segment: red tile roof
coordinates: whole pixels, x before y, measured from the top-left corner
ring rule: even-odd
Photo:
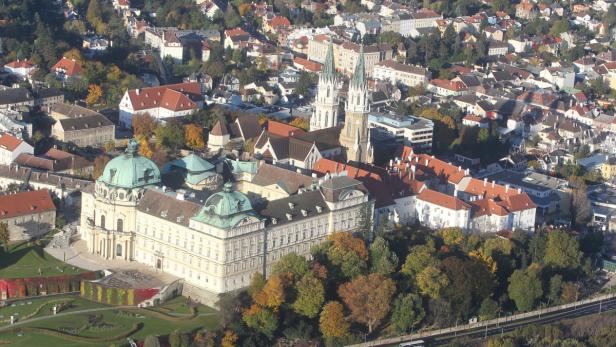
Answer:
[[[463,201],[455,197],[429,189],[424,189],[417,197],[417,199],[441,206],[448,209],[455,210],[467,210],[471,208],[471,206]]]
[[[5,219],[19,216],[35,214],[57,210],[48,191],[45,189],[40,190],[24,192],[20,192],[15,194],[0,196],[0,219]]]
[[[0,148],[6,149],[10,151],[14,151],[23,141],[14,136],[7,133],[3,133],[5,134],[0,135]]]
[[[299,57],[295,57],[294,60],[294,65],[298,65],[302,67],[304,70],[312,72],[320,72],[322,69],[322,64],[303,58]]]
[[[271,120],[268,120],[267,126],[267,130],[269,134],[283,137],[288,137],[295,133],[304,134],[305,132],[301,129],[291,125]]]
[[[65,57],[63,57],[52,67],[52,71],[63,70],[63,73],[68,76],[75,76],[80,74],[82,70],[80,63],[74,59],[70,59]]]
[[[131,103],[134,110],[143,110],[160,107],[174,111],[179,111],[197,108],[195,101],[202,99],[200,85],[194,81],[189,83],[182,83],[148,88],[129,90],[128,92]]]
[[[235,29],[231,29],[225,30],[225,37],[246,36],[249,36],[249,33],[245,31],[241,28],[233,28]]]
[[[13,68],[33,68],[36,66],[35,65],[32,61],[28,60],[15,60],[17,61],[13,61],[5,65],[6,67]]]
[[[269,21],[269,26],[275,29],[280,26],[291,26],[291,22],[286,17],[280,16],[276,16]]]
[[[438,87],[454,91],[460,91],[465,90],[467,89],[465,85],[463,83],[455,81],[456,82],[444,79],[432,79],[429,83]]]

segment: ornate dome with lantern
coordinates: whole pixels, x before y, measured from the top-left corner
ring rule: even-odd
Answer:
[[[232,183],[228,182],[223,185],[223,190],[210,196],[206,201],[204,205],[199,212],[193,219],[215,227],[223,229],[233,228],[244,223],[252,223],[260,221],[255,214],[252,206],[247,196],[240,192],[234,191]]]
[[[153,161],[146,157],[139,155],[138,151],[139,147],[138,143],[132,138],[128,143],[125,153],[111,160],[105,167],[102,175],[96,181],[96,194],[98,197],[129,202],[136,202],[143,194],[143,190],[149,186],[158,185],[161,181],[161,176],[159,168]]]

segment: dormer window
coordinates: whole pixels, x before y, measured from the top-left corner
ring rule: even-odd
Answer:
[[[302,209],[301,212],[303,216],[307,216],[308,215],[308,211],[304,209]]]
[[[291,202],[289,202],[288,205],[291,210],[295,207],[295,204]]]
[[[272,218],[271,220],[273,225],[277,224],[278,220],[277,218]]]
[[[292,215],[290,213],[286,213],[286,216],[288,220],[292,220]]]
[[[318,205],[315,206],[317,213],[321,213],[322,211],[322,207]]]

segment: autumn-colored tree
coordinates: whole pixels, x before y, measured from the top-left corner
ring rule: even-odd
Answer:
[[[115,142],[113,140],[109,140],[111,141],[107,141],[104,145],[104,148],[107,153],[112,152],[115,148]]]
[[[308,119],[301,117],[295,117],[289,124],[291,125],[306,131],[308,131],[310,127],[310,124]]]
[[[142,113],[144,114],[133,115],[132,120],[132,125],[135,138],[141,136],[146,138],[150,138],[152,136],[157,125],[155,119],[148,113]]]
[[[9,234],[8,224],[5,222],[0,222],[0,242],[1,242],[3,246],[5,251],[8,251],[10,238],[10,232]]]
[[[316,277],[323,280],[327,278],[328,272],[327,268],[323,265],[316,261],[312,263],[312,271],[315,276]]]
[[[332,242],[327,250],[327,257],[333,265],[340,267],[343,276],[350,279],[364,272],[367,267],[368,256],[368,251],[363,240],[352,236],[351,232],[335,232],[328,237],[328,240]]]
[[[255,272],[252,276],[250,284],[247,290],[248,294],[252,297],[254,298],[255,295],[261,291],[265,285],[266,282],[264,276],[259,272]]]
[[[139,154],[143,156],[148,158],[152,158],[153,154],[153,150],[151,145],[147,138],[143,137],[139,137],[138,139],[139,143]]]
[[[231,330],[225,330],[224,334],[221,340],[221,346],[224,347],[235,347],[238,339],[238,336]]]
[[[266,308],[261,307],[254,303],[251,307],[245,310],[242,318],[247,326],[271,338],[278,327],[278,318],[275,313],[270,310]]]
[[[238,6],[238,11],[240,16],[244,17],[252,8],[251,4],[247,3],[243,3]]]
[[[373,273],[366,276],[359,276],[350,282],[341,285],[337,291],[351,312],[351,317],[357,322],[366,325],[371,334],[374,329],[389,312],[390,308],[391,299],[396,289],[395,284],[391,279],[376,273]]]
[[[420,290],[422,294],[429,296],[434,299],[438,299],[440,297],[443,290],[449,283],[447,276],[443,274],[441,270],[434,266],[428,266],[420,272],[417,276],[417,283]]]
[[[492,273],[496,273],[497,268],[497,264],[491,256],[485,254],[481,251],[480,250],[478,251],[473,251],[469,252],[469,256],[479,261],[483,262]]]
[[[205,143],[203,139],[203,128],[195,124],[189,124],[185,126],[185,136],[186,146],[194,150],[199,150],[205,148]]]
[[[460,244],[463,240],[464,238],[464,234],[461,228],[457,227],[448,227],[450,228],[445,228],[440,230],[439,233],[445,244],[449,246],[456,245]]]
[[[75,47],[64,53],[63,56],[64,57],[68,59],[73,59],[77,62],[81,63],[83,62],[83,58],[81,52],[77,49]]]
[[[255,294],[253,299],[255,303],[261,306],[270,308],[276,311],[284,303],[285,299],[285,289],[287,282],[287,280],[284,275],[279,274],[273,275],[269,278],[261,291]]]
[[[258,122],[261,127],[268,121],[268,119],[267,115],[263,114],[260,114],[258,118]]]
[[[337,301],[330,301],[324,306],[319,318],[319,322],[321,333],[326,337],[344,337],[349,335],[350,323],[346,319],[344,315],[343,305]]]
[[[565,282],[562,286],[561,299],[563,303],[571,303],[577,300],[579,292],[578,290],[578,286],[573,282]]]
[[[322,282],[311,273],[308,273],[301,278],[296,285],[297,293],[297,298],[293,304],[293,308],[296,312],[309,318],[313,318],[317,316],[325,299],[325,289]]]
[[[92,178],[95,180],[99,178],[102,174],[105,166],[110,160],[110,158],[104,155],[103,156],[99,156],[94,159],[92,175]]]
[[[88,93],[86,99],[86,103],[90,106],[97,104],[100,100],[102,98],[103,94],[102,88],[98,85],[94,84],[91,84],[88,88]]]

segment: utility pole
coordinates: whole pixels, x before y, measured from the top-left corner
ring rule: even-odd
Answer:
[[[487,338],[488,329],[488,325],[486,325],[484,336],[484,339]]]

